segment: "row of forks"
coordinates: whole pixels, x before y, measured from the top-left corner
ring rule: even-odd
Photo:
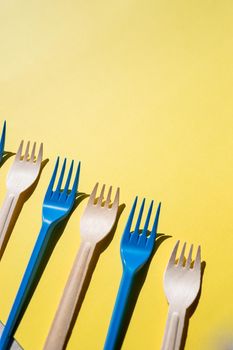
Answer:
[[[97,196],[98,184],[96,184],[91,194],[80,222],[81,243],[54,319],[45,343],[44,350],[55,350],[64,349],[75,311],[92,258],[98,243],[108,235],[116,221],[119,204],[119,187],[112,202],[112,187],[110,187],[105,201],[105,186],[102,187],[99,197]],[[64,161],[58,177],[59,158],[58,158],[44,199],[42,213],[42,226],[30,258],[21,283],[0,340],[0,350],[5,350],[11,347],[13,340],[13,336],[21,319],[23,311],[27,304],[31,288],[34,282],[48,245],[53,238],[54,228],[71,213],[74,206],[78,186],[80,171],[80,162],[78,164],[70,190],[70,186],[74,165],[72,160],[64,188],[62,189],[66,167],[66,158]],[[142,201],[134,230],[132,230],[132,225],[138,200],[136,196],[122,237],[120,249],[123,267],[123,273],[104,348],[106,350],[118,349],[121,327],[132,291],[134,281],[138,273],[148,262],[152,256],[155,245],[160,209],[160,203],[156,211],[151,231],[148,230],[153,208],[153,200],[151,203],[145,221],[144,228],[140,228],[146,199]],[[162,350],[179,350],[186,308],[193,302],[197,295],[200,287],[200,247],[198,250],[194,265],[192,263],[192,246],[189,253],[187,261],[184,260],[185,246],[183,248],[178,263],[176,263],[176,256],[179,242],[177,242],[167,267],[164,278],[164,288],[170,306]],[[20,146],[7,178],[7,195],[0,213],[1,220],[0,227],[0,254],[2,254],[8,240],[7,233],[19,196],[37,180],[40,172],[43,155],[43,144],[40,145],[38,155],[35,155],[36,144],[34,144],[30,155],[30,146],[28,142],[24,156],[22,152],[23,141]]]

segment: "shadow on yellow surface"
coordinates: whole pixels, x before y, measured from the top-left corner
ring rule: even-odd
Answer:
[[[2,167],[8,159],[14,155],[16,154],[13,152],[8,151],[4,151],[4,152],[0,166],[1,169]]]

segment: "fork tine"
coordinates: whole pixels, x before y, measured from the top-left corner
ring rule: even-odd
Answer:
[[[71,202],[75,200],[76,195],[78,187],[79,179],[80,174],[81,162],[79,162],[77,168],[74,181],[73,184],[71,192],[68,197]],[[68,187],[69,185],[68,179],[67,178]],[[70,168],[70,172],[72,173],[71,170]],[[71,175],[70,176],[71,178]]]
[[[88,202],[87,206],[88,205],[93,205],[95,201],[97,191],[99,183],[97,182],[94,187],[92,192],[91,192]]]
[[[22,154],[22,150],[24,141],[22,140],[19,147],[15,157],[15,160],[19,161],[21,158]]]
[[[1,137],[1,142],[5,142],[6,128],[6,121],[5,119],[3,126]]]
[[[185,242],[182,248],[181,255],[180,253],[180,258],[179,258],[177,266],[181,266],[179,267],[183,266],[184,260],[184,255],[186,246],[186,242]]]
[[[0,162],[2,159],[3,154],[4,156],[5,139],[6,135],[6,121],[4,121],[2,132],[1,136],[0,145]]]
[[[102,187],[100,195],[97,201],[97,205],[101,206],[103,200],[105,188],[105,183]]]
[[[156,236],[157,232],[158,223],[160,214],[161,206],[161,202],[160,202],[157,208],[157,209],[154,222],[153,225],[151,233],[152,234]]]
[[[104,204],[105,207],[109,207],[110,202],[111,200],[112,186],[110,186],[107,196],[107,198],[105,202],[105,206]]]
[[[142,232],[139,236],[138,242],[140,246],[141,244],[143,247],[146,243],[148,238],[147,237],[147,232],[149,224],[150,219],[153,206],[153,201],[152,201],[149,208],[146,219],[144,227]]]
[[[72,174],[73,170],[74,160],[72,160],[69,170],[66,182],[64,188],[63,192],[66,196],[68,193],[69,187]]]
[[[137,203],[138,196],[137,198],[137,195],[135,199],[132,207],[126,224],[123,235],[122,236],[122,242],[128,241],[130,237],[131,233],[130,232],[131,227],[134,215]]]
[[[69,191],[70,181],[72,176],[74,161],[72,160],[69,170],[66,182],[63,190],[60,197],[62,201],[63,200],[66,200],[68,197],[71,201],[73,200],[70,196],[71,192],[69,195]]]
[[[145,197],[143,200],[140,208],[139,213],[136,224],[133,235],[135,238],[135,234],[138,235],[139,235],[139,230],[142,217],[145,203]]]
[[[147,240],[147,247],[151,248],[152,250],[155,244],[157,234],[157,230],[160,213],[161,207],[161,202],[160,202],[157,208],[157,209],[156,213],[155,218],[151,232]],[[153,206],[152,202],[151,204],[151,208]]]
[[[178,240],[175,245],[172,252],[168,263],[168,267],[173,266],[175,264],[177,252],[180,241]]]
[[[31,162],[33,162],[35,157],[35,154],[36,142],[34,142],[32,151],[30,159]]]
[[[118,186],[116,193],[112,206],[112,209],[118,209],[119,203],[120,189]]]
[[[59,192],[61,189],[61,187],[64,176],[66,165],[66,157],[63,162],[63,164],[59,179],[57,185],[55,192]]]
[[[137,201],[138,197],[136,197],[133,204],[130,214],[128,218],[128,219],[125,229],[128,231],[130,231],[134,215],[137,203]]]
[[[41,164],[43,155],[43,143],[41,143],[40,146],[37,159],[36,162],[37,164]]]
[[[59,164],[59,157],[57,157],[56,163],[54,169],[49,185],[47,189],[45,197],[46,196],[50,196],[50,195],[52,192],[54,184],[56,177]]]
[[[194,263],[194,269],[196,270],[200,270],[201,264],[201,248],[199,244],[197,251],[196,257]]]
[[[160,213],[161,207],[161,202],[160,202],[157,208],[157,209],[153,225],[151,232],[147,240],[147,246],[148,246],[152,249],[155,243],[156,238],[157,234],[157,230]],[[153,205],[151,202],[151,206]]]
[[[25,153],[23,159],[23,161],[26,161],[28,159],[29,153],[30,141],[28,141],[26,147]]]
[[[151,214],[153,207],[153,205],[154,201],[152,200],[149,208],[145,223],[142,233],[144,235],[148,234],[147,233],[150,220]]]
[[[189,268],[190,268],[191,263],[192,261],[192,257],[193,245],[192,243],[190,249],[186,263],[186,267]]]

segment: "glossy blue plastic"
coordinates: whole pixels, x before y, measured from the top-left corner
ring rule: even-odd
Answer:
[[[6,132],[6,121],[4,121],[2,132],[0,142],[0,163],[1,163],[4,153],[5,144]]]
[[[122,325],[126,312],[126,308],[129,301],[134,280],[137,274],[148,261],[153,253],[156,237],[161,204],[158,206],[151,232],[148,236],[148,228],[153,206],[153,200],[151,203],[148,211],[143,230],[139,230],[144,208],[145,198],[142,202],[134,231],[131,233],[131,227],[137,203],[137,196],[131,210],[121,241],[121,248],[120,248],[123,267],[123,273],[113,312],[105,343],[104,350],[114,350],[119,349],[118,343]]]
[[[72,161],[65,185],[64,190],[61,190],[66,164],[66,158],[64,161],[56,189],[53,192],[53,189],[59,165],[59,158],[58,158],[44,199],[42,213],[43,220],[41,229],[22,280],[14,302],[0,340],[0,350],[6,350],[10,348],[14,333],[21,319],[23,311],[25,307],[25,303],[29,296],[29,292],[35,280],[40,264],[43,259],[46,248],[50,240],[53,239],[53,230],[56,225],[68,216],[72,209],[75,202],[79,179],[80,169],[80,162],[78,165],[75,177],[71,191],[68,191],[73,169],[73,161]]]

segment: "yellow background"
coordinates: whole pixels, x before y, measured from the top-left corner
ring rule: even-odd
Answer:
[[[44,195],[57,155],[83,161],[79,190],[89,194],[96,181],[121,188],[121,202],[126,204],[113,240],[99,259],[67,349],[102,350],[122,271],[119,250],[120,239],[134,196],[163,202],[158,231],[173,236],[162,244],[152,260],[146,281],[141,291],[122,349],[160,349],[168,308],[163,289],[163,273],[172,249],[177,239],[202,246],[202,258],[206,261],[201,298],[195,313],[190,320],[186,350],[222,349],[216,345],[221,339],[233,335],[233,305],[232,301],[233,279],[233,220],[232,216],[233,180],[233,93],[233,48],[232,1],[133,1],[129,0],[109,1],[9,1],[0,2],[0,118],[7,121],[6,151],[16,152],[21,139],[44,142],[44,157],[49,159],[34,193],[24,206],[0,264],[0,319],[5,323],[41,225],[41,208]],[[73,214],[51,257],[29,306],[15,336],[26,350],[38,350],[42,348],[69,272],[80,243],[79,228],[80,216],[88,200],[84,200]],[[12,156],[0,170],[0,201],[4,200],[6,175],[13,161]]]

